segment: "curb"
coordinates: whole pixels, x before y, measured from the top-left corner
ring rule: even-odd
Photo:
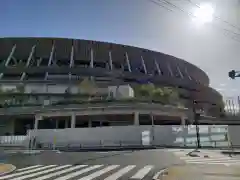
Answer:
[[[16,170],[16,166],[15,166],[11,164],[8,164],[12,166],[12,168],[8,171],[1,173],[0,172],[0,177],[5,175],[11,173]],[[4,165],[5,164],[0,164],[0,165]]]
[[[239,155],[240,153],[240,151],[223,151],[220,153],[225,154],[234,154]]]

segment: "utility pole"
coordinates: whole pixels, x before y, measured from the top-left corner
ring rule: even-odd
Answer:
[[[200,113],[199,115],[196,111],[196,105],[197,103],[194,99],[193,104],[193,116],[194,114],[193,118],[194,116],[194,121],[196,129],[197,143],[197,149],[201,148],[200,138],[199,129],[199,121]]]

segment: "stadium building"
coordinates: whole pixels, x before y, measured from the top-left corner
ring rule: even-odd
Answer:
[[[28,129],[55,129],[108,126],[180,124],[193,119],[192,106],[206,116],[216,117],[220,116],[223,105],[222,96],[215,90],[209,86],[209,78],[201,69],[181,59],[162,53],[140,48],[117,44],[85,40],[54,38],[0,38],[0,61],[1,65],[0,76],[0,104],[0,135],[24,135]]]

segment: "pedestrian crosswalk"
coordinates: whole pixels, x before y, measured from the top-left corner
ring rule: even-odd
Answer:
[[[167,149],[182,160],[189,164],[202,164],[221,165],[227,165],[225,166],[235,165],[240,166],[240,158],[230,157],[221,153],[220,151],[214,150],[200,150],[200,152],[195,152],[193,153],[197,156],[190,156],[187,154],[193,151],[193,149]]]
[[[133,180],[152,179],[158,174],[158,170],[155,166],[151,165],[140,166],[134,165],[124,165],[126,166],[118,165],[32,165],[34,166],[23,167],[25,168],[18,169],[13,173],[2,176],[0,176],[0,180],[40,180],[70,180],[68,179],[75,180],[113,180],[124,179],[129,180],[127,179]]]

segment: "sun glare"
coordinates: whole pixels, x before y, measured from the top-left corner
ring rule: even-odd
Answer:
[[[207,23],[212,22],[213,19],[214,9],[210,4],[204,4],[200,5],[197,9],[196,8],[193,14],[194,16],[193,20],[198,24],[203,24]]]

